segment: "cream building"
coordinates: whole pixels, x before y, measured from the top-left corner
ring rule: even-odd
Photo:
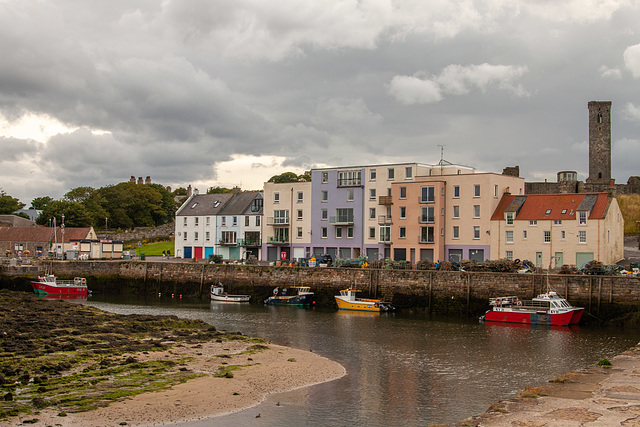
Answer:
[[[565,264],[580,267],[592,260],[597,260],[605,264],[614,264],[624,258],[624,221],[617,201],[607,193],[582,193],[578,194],[522,195],[504,194],[491,219],[491,247],[497,258],[529,260],[539,267],[550,268],[558,268]]]

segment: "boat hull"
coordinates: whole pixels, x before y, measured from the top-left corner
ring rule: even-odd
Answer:
[[[265,304],[270,305],[279,305],[302,306],[309,305],[313,304],[314,294],[302,294],[304,295],[281,296],[274,296],[270,297],[264,301]]]
[[[343,299],[338,296],[335,296],[335,300],[337,305],[338,305],[338,309],[343,310],[363,311],[370,312],[381,312],[381,307],[379,302],[371,301],[363,301],[357,300],[351,301],[347,301]]]
[[[60,285],[53,283],[35,282],[31,282],[34,292],[39,295],[82,295],[87,296],[88,291],[86,286],[76,285],[66,286],[68,285]]]
[[[212,301],[227,302],[249,302],[251,296],[247,295],[213,295],[212,293],[211,298]]]
[[[495,322],[520,323],[523,324],[538,324],[560,326],[565,326],[579,321],[581,314],[577,314],[577,321],[573,322],[574,313],[578,310],[573,310],[561,313],[555,313],[551,314],[547,313],[541,313],[533,311],[510,311],[506,310],[502,311],[490,310],[484,315],[484,321]]]

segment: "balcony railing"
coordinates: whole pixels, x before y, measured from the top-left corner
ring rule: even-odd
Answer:
[[[379,216],[378,217],[378,224],[381,225],[391,225],[393,224],[391,216],[381,215]]]
[[[425,238],[421,237],[419,243],[422,244],[431,244],[435,243],[434,239],[432,238]]]
[[[235,241],[233,241],[221,239],[219,242],[220,245],[229,246],[236,246],[237,244],[237,242]]]
[[[289,241],[288,237],[284,236],[269,236],[268,239],[268,244],[285,244],[289,242]]]
[[[262,242],[260,238],[254,238],[250,239],[238,239],[238,246],[242,247],[246,247],[261,246]]]
[[[391,244],[391,237],[389,236],[380,236],[378,240],[379,243],[382,244]]]
[[[392,196],[379,196],[379,205],[391,205],[393,204],[392,200]]]
[[[354,221],[354,219],[353,215],[339,215],[337,216],[331,216],[330,219],[330,224],[337,225],[353,225]]]
[[[288,225],[289,223],[289,217],[267,217],[267,225],[269,226]]]
[[[431,215],[423,215],[419,216],[419,222],[422,223],[434,223],[435,221],[435,216]]]
[[[338,187],[351,187],[360,186],[362,185],[361,180],[361,178],[347,178],[343,179],[338,179],[338,184],[337,182]]]

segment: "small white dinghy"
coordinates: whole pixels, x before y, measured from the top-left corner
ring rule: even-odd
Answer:
[[[232,302],[249,302],[250,299],[250,295],[231,295],[224,292],[223,284],[219,283],[216,285],[211,285],[211,301]]]

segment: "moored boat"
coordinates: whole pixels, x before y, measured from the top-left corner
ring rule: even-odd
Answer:
[[[281,295],[279,295],[279,289],[275,288],[273,292],[275,294],[267,299],[263,302],[268,305],[292,305],[299,306],[310,305],[314,303],[314,294],[308,286],[297,286],[291,288],[297,290],[297,294],[293,295],[286,295],[287,289],[283,289]]]
[[[564,326],[572,324],[577,324],[580,320],[584,312],[584,308],[572,306],[566,299],[562,298],[555,292],[551,291],[539,295],[531,300],[521,300],[515,296],[511,296],[495,298],[490,299],[491,310],[489,310],[480,318],[485,321],[531,324],[543,324],[560,326]]]
[[[373,312],[390,311],[394,309],[391,303],[382,301],[378,299],[368,299],[356,297],[358,290],[351,288],[349,289],[341,290],[339,295],[334,296],[339,310],[349,310]]]
[[[211,285],[210,295],[212,301],[230,302],[249,302],[250,298],[250,295],[234,295],[224,292],[223,284],[219,283],[216,285]]]
[[[86,296],[88,294],[88,290],[85,278],[80,277],[76,277],[72,280],[61,280],[52,274],[48,274],[44,276],[39,276],[37,280],[31,282],[34,292],[39,295],[82,295]]]

